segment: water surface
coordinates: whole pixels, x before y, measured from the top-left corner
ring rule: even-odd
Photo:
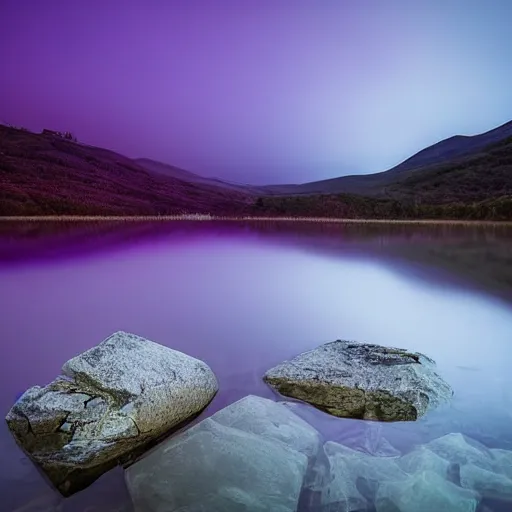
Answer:
[[[452,404],[414,423],[382,424],[382,434],[402,453],[415,445],[451,432],[462,432],[492,447],[512,449],[512,309],[508,301],[508,251],[512,236],[505,231],[417,227],[332,227],[271,224],[223,224],[213,222],[129,226],[107,225],[54,226],[20,225],[4,229],[0,244],[0,338],[3,344],[0,403],[3,415],[27,387],[49,383],[59,372],[62,363],[119,330],[132,332],[207,361],[219,378],[220,391],[202,418],[250,393],[279,400],[260,378],[269,367],[322,343],[342,338],[394,346],[425,353],[437,361],[440,372],[456,391]],[[39,510],[84,511],[131,510],[121,470],[112,471],[83,492],[62,501],[18,449],[4,423],[0,428],[0,490],[3,510]],[[369,425],[362,421],[333,418],[304,405],[297,411],[329,438],[356,447],[363,442]]]

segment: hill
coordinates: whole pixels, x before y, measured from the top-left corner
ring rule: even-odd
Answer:
[[[179,179],[187,182],[201,184],[233,190],[245,193],[265,193],[264,188],[234,183],[219,179],[204,177],[186,170],[182,169],[150,159],[143,158],[133,160],[140,166],[154,173],[157,173]]]
[[[490,190],[488,184],[497,180],[496,173],[489,177],[485,172],[497,163],[502,167],[510,158],[512,134],[512,120],[499,127],[482,134],[471,136],[455,136],[435,144],[417,153],[405,161],[389,170],[375,174],[347,176],[297,185],[274,185],[264,188],[268,194],[284,195],[293,194],[321,194],[344,193],[363,195],[373,197],[398,197],[401,191],[408,195],[407,187],[417,182],[428,184],[430,179],[434,183],[439,183],[439,174],[444,174],[444,180],[452,170],[458,170],[453,176],[471,181],[471,187],[479,184],[483,185],[482,191],[490,192],[495,196],[503,192],[501,183],[496,191]],[[484,165],[485,159],[491,157],[493,162],[489,165]],[[502,168],[499,174],[507,171]],[[414,193],[418,193],[419,189],[415,188]],[[402,188],[396,187],[402,183]]]
[[[277,194],[255,187],[246,187],[199,176],[184,170],[149,160],[133,160],[108,150],[84,145],[52,134],[37,134],[0,125],[0,216],[27,215],[167,215],[190,213],[208,213],[219,216],[272,216],[407,219],[441,219],[512,220],[512,136],[495,141],[507,131],[494,131],[491,145],[465,155],[414,169],[403,168],[367,176],[349,177],[329,181],[349,183],[351,193],[311,193]],[[478,144],[490,138],[476,139]]]
[[[192,212],[224,215],[238,213],[253,201],[248,194],[203,183],[196,183],[149,171],[128,158],[108,150],[84,145],[56,136],[39,134],[0,125],[0,215],[36,215],[83,214],[140,215],[175,214]]]

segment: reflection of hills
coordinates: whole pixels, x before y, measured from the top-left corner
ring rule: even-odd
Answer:
[[[15,263],[31,260],[66,258],[129,246],[145,241],[167,238],[175,241],[208,236],[260,237],[263,241],[331,255],[358,255],[364,257],[371,256],[394,261],[401,261],[444,270],[449,275],[463,279],[512,302],[512,227],[503,225],[481,225],[465,226],[449,224],[424,224],[416,225],[394,224],[330,224],[303,222],[187,222],[122,222],[0,222],[0,261]]]

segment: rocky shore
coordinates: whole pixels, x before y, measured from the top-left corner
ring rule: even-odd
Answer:
[[[381,436],[370,451],[363,446],[357,449],[326,439],[310,424],[294,412],[298,404],[248,395],[193,425],[186,425],[206,407],[218,390],[217,379],[206,363],[130,333],[117,332],[96,346],[65,363],[61,375],[45,387],[36,386],[26,391],[7,414],[7,423],[18,444],[62,495],[71,496],[117,465],[122,465],[135,512],[233,512],[244,511],[309,512],[430,512],[434,510],[456,512],[483,512],[489,504],[512,505],[512,450],[492,449],[459,433],[444,435],[403,453]],[[414,421],[451,398],[453,390],[435,371],[435,363],[425,355],[394,348],[341,340],[321,346],[267,371],[263,380],[282,394],[308,403],[332,415],[370,420],[368,426],[380,421]]]

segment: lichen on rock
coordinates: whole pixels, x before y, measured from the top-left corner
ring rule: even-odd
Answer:
[[[434,361],[420,353],[412,353],[403,349],[384,347],[378,345],[339,340],[302,354],[267,371],[263,379],[283,395],[303,400],[328,413],[336,416],[381,421],[414,421],[431,409],[448,400],[453,394],[451,387],[436,373]]]

